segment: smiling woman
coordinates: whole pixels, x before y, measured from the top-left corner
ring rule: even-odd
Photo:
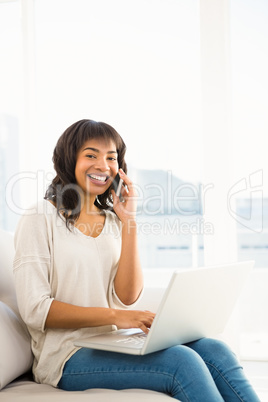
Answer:
[[[143,288],[143,276],[139,257],[136,219],[137,197],[134,185],[123,170],[125,145],[119,134],[110,126],[90,120],[80,120],[67,129],[59,139],[54,152],[54,166],[57,173],[50,187],[50,192],[42,202],[47,207],[42,213],[22,216],[15,235],[14,274],[19,308],[32,338],[32,345],[34,357],[33,373],[37,382],[50,384],[69,391],[97,388],[130,389],[139,387],[167,393],[181,401],[197,400],[207,402],[238,401],[240,395],[253,402],[260,402],[244,375],[239,363],[226,345],[216,340],[206,338],[141,356],[129,356],[123,353],[108,353],[75,346],[77,339],[85,340],[89,335],[120,329],[138,328],[148,335],[155,316],[155,312],[131,309],[140,298]],[[124,184],[121,201],[112,187],[112,180],[118,173]]]
[[[226,223],[234,218],[227,212],[227,220],[221,212],[226,209],[226,194],[222,189],[231,165],[228,161],[231,152],[235,157],[235,166],[231,173],[243,205],[254,206],[254,193],[267,193],[266,154],[265,147],[260,147],[267,131],[268,80],[267,76],[268,4],[266,0],[239,0],[212,2],[208,0],[149,0],[145,1],[103,0],[97,2],[86,0],[30,0],[6,1],[0,0],[0,48],[1,52],[0,77],[0,226],[13,232],[20,216],[34,200],[42,198],[46,187],[53,177],[50,155],[55,143],[55,136],[65,127],[89,114],[95,118],[112,122],[123,134],[129,148],[127,157],[130,175],[147,196],[152,189],[149,201],[143,204],[148,213],[140,218],[142,230],[139,236],[141,259],[149,284],[165,284],[171,269],[201,264],[213,259],[229,258],[227,250],[237,251],[235,226],[228,232]],[[264,225],[261,233],[254,233],[249,224],[256,224],[248,217],[249,207],[241,215],[239,209],[235,218],[247,226],[238,228],[238,259],[254,259],[263,272],[254,272],[255,277],[243,302],[242,331],[249,335],[254,332],[267,334],[267,320],[264,272],[268,265],[267,252],[267,200],[260,198],[263,207],[256,206],[258,222]],[[53,203],[57,198],[67,203],[69,208],[60,210],[61,216],[75,210],[76,202],[84,196],[73,177],[69,181],[78,152],[88,138],[84,138],[73,156],[67,146],[58,167],[61,171],[62,182],[54,181],[48,192]],[[225,125],[227,121],[221,107],[226,102],[215,85],[207,85],[224,67],[223,59],[231,42],[233,129],[230,146],[227,145]],[[106,214],[112,198],[105,193],[97,195],[95,207],[100,209],[95,227],[76,222],[74,229],[92,237],[102,237]],[[203,216],[196,203],[190,203],[196,193],[200,194],[200,203],[205,186],[211,186],[203,205],[207,215]],[[178,208],[171,208],[174,189],[180,188],[189,183]],[[102,186],[103,174],[96,168],[85,180],[96,187]],[[216,96],[211,96],[211,106],[201,98],[202,90],[215,89]],[[206,105],[208,122],[211,130],[202,130],[202,105]],[[225,39],[219,19],[225,21],[225,29],[230,25],[230,33]],[[220,125],[217,113],[211,113],[218,104],[224,124]],[[200,79],[200,60],[202,59],[206,78]],[[200,222],[209,225],[209,233],[205,236]],[[215,181],[203,175],[205,163],[207,172],[215,177]],[[149,215],[163,207],[168,213]],[[230,13],[221,11],[224,4],[230,4]],[[192,217],[184,216],[181,210],[187,214],[191,211],[199,211]],[[200,37],[200,24],[208,35]],[[254,338],[251,346],[260,344],[259,338]],[[262,173],[257,183],[254,172]],[[219,42],[214,48],[210,44],[210,40]],[[216,18],[211,18],[212,12],[216,7]],[[117,155],[119,166],[126,170]],[[218,194],[218,203],[213,198],[213,194]],[[215,128],[211,123],[215,116]],[[228,87],[224,78],[223,87]]]
[[[97,122],[90,120],[81,120],[68,127],[59,139],[54,150],[53,159],[56,175],[48,189],[45,198],[53,202],[59,213],[65,217],[67,228],[70,222],[77,221],[83,210],[94,212],[104,209],[111,209],[113,201],[111,190],[112,181],[120,167],[126,174],[127,170],[127,166],[124,158],[126,150],[124,141],[114,128],[107,124],[102,122]]]
[[[111,140],[102,141],[94,139],[91,139],[84,144],[78,153],[75,171],[75,174],[78,185],[84,189],[85,194],[99,195],[109,188],[113,179],[118,171],[117,152],[115,143]]]
[[[76,182],[80,189],[81,189],[80,196],[82,200],[80,213],[78,219],[76,219],[75,226],[86,235],[97,237],[101,232],[103,228],[105,220],[105,216],[95,204],[96,197],[101,196],[104,192],[108,191],[118,171],[117,153],[115,143],[111,140],[103,140],[91,139],[85,143],[80,151],[78,151],[75,172]]]

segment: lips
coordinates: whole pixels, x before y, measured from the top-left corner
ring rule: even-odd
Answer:
[[[100,174],[96,174],[92,173],[93,174],[87,174],[87,175],[92,182],[99,185],[105,185],[109,178],[109,176]]]

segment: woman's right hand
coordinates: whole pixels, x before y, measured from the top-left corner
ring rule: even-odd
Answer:
[[[123,329],[140,328],[143,332],[148,333],[151,326],[153,322],[155,315],[156,314],[149,311],[131,310],[126,310],[114,309],[114,323],[118,328],[119,329]]]
[[[116,195],[114,190],[111,191],[113,198],[113,208],[118,217],[121,221],[127,223],[130,219],[131,221],[135,220],[137,204],[137,196],[136,192],[135,187],[132,182],[122,169],[119,169],[118,173],[126,186],[122,186],[121,193],[124,199],[124,202],[121,202],[119,197]]]

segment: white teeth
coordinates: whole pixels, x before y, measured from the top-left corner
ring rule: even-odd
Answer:
[[[104,182],[106,181],[106,176],[100,176],[92,174],[89,175],[89,176],[94,179]]]

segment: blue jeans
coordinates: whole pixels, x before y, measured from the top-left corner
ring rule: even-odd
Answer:
[[[242,369],[233,353],[222,341],[206,338],[197,341],[142,356],[129,355],[111,352],[106,352],[83,348],[77,351],[65,364],[62,377],[57,386],[62,389],[72,391],[94,388],[104,388],[117,390],[135,388],[148,389],[168,394],[181,401],[196,402],[216,402],[220,401],[235,402],[241,401],[246,402],[255,402],[260,401],[244,374]]]

